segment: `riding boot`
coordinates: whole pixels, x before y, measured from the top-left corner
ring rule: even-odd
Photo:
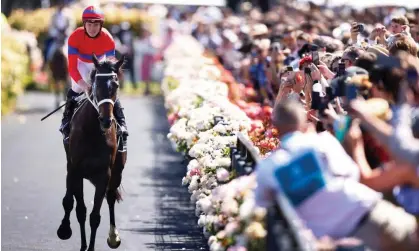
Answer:
[[[59,130],[63,135],[63,141],[64,145],[68,144],[70,131],[70,122],[74,112],[74,108],[76,107],[77,102],[75,99],[79,94],[75,92],[71,89],[69,89],[67,93],[67,100],[65,108],[62,119],[62,123]]]
[[[120,126],[120,132],[122,133],[123,145],[123,151],[125,151],[127,147],[127,136],[129,135],[126,124],[125,117],[124,112],[123,114],[123,109],[119,100],[120,99],[117,99],[114,105],[114,110],[113,108],[114,115],[117,121]]]

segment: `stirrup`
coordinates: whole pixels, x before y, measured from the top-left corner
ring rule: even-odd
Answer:
[[[118,152],[126,152],[127,150],[127,137],[125,136],[126,137],[122,136],[119,136],[118,143]]]

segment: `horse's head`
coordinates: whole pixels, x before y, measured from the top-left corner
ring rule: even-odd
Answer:
[[[93,62],[95,66],[95,69],[92,73],[92,87],[93,101],[95,104],[99,114],[99,118],[101,129],[104,131],[108,130],[111,126],[114,120],[113,111],[113,107],[117,97],[117,92],[119,87],[118,76],[119,71],[124,62],[124,56],[118,62],[114,62],[107,60],[100,62],[97,58],[93,53]]]

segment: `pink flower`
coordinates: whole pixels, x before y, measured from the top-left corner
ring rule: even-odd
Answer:
[[[195,175],[200,176],[200,172],[199,168],[195,168],[191,170],[190,170],[189,174],[191,177]]]

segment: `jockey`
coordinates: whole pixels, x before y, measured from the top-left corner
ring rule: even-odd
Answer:
[[[51,19],[50,26],[48,32],[48,37],[45,41],[44,62],[43,69],[45,68],[47,63],[51,58],[56,49],[56,44],[57,40],[65,38],[66,39],[71,32],[75,27],[75,20],[70,16],[68,12],[65,8],[65,4],[62,2],[58,5],[57,10],[54,14]]]
[[[83,12],[82,16],[83,26],[76,29],[70,36],[68,40],[68,51],[69,73],[72,81],[72,85],[67,94],[67,103],[63,114],[62,123],[60,130],[64,137],[64,144],[68,144],[70,129],[70,122],[73,115],[76,102],[74,98],[84,91],[90,89],[89,78],[90,73],[94,66],[92,59],[93,52],[99,59],[106,57],[115,57],[115,43],[113,37],[106,29],[102,27],[104,22],[104,16],[102,12],[93,6],[88,6]],[[126,139],[128,135],[124,113],[118,98],[114,105],[113,113],[118,123],[121,127],[124,149],[126,149]]]

